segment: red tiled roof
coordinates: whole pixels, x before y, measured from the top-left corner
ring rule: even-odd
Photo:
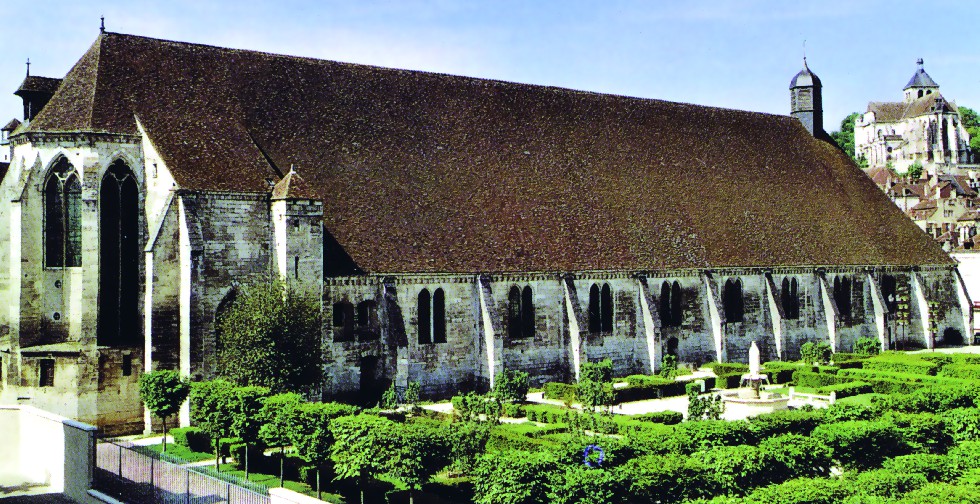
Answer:
[[[266,178],[278,179],[285,167],[295,165],[314,194],[324,202],[324,226],[360,269],[370,272],[461,272],[618,270],[701,267],[852,264],[869,265],[953,264],[949,256],[903,215],[839,149],[811,137],[797,120],[787,117],[545,87],[243,51],[105,33],[81,59],[28,130],[137,132],[133,115],[138,116],[182,189],[268,192]]]

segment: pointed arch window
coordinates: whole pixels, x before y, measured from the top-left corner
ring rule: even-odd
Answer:
[[[833,289],[833,295],[835,303],[838,309],[838,314],[844,322],[850,321],[852,313],[851,286],[851,282],[849,278],[845,277],[835,277]]]
[[[346,300],[342,300],[333,304],[332,309],[332,323],[334,335],[334,341],[352,341],[354,338],[354,324],[355,320],[354,313],[354,307],[352,303]]]
[[[140,244],[138,186],[133,172],[121,161],[111,165],[104,176],[100,187],[99,210],[100,262],[99,266],[100,288],[98,327],[98,344],[111,345],[133,345],[141,342],[138,302],[139,298],[139,261],[141,249]]]
[[[62,157],[57,161],[49,174],[44,186],[45,222],[45,267],[81,267],[81,186],[78,174],[66,158]]]
[[[722,296],[725,318],[728,323],[744,321],[744,302],[742,292],[742,285],[740,279],[728,279],[725,284]]]
[[[526,286],[522,289],[517,286],[512,286],[508,295],[507,328],[509,337],[513,339],[526,338],[533,338],[535,334],[535,313],[533,301],[533,293],[530,286]]]
[[[897,285],[896,278],[891,275],[883,275],[881,282],[881,290],[887,313],[891,314],[895,314],[897,311],[898,302],[897,297]]]
[[[659,307],[659,314],[662,327],[680,327],[683,319],[683,310],[681,289],[679,284],[676,280],[672,283],[665,281],[661,287],[661,291]]]
[[[794,320],[799,318],[800,308],[800,303],[798,295],[798,282],[796,278],[784,277],[781,290],[781,301],[784,318]]]
[[[610,288],[608,284],[604,284],[601,288],[597,284],[593,284],[590,289],[589,308],[589,332],[593,334],[603,332],[612,332],[613,328],[613,302]]]
[[[445,306],[445,294],[443,288],[437,288],[431,295],[428,289],[422,289],[418,298],[418,340],[419,344],[442,343],[447,342],[447,330]]]

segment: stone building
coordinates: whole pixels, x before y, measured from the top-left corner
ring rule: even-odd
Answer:
[[[797,358],[801,343],[820,340],[846,352],[860,336],[877,338],[887,347],[896,291],[910,292],[913,318],[905,337],[924,346],[962,341],[971,306],[950,257],[900,212],[841,151],[820,139],[819,107],[810,107],[812,134],[796,118],[569,90],[220,48],[102,32],[36,114],[12,132],[12,162],[0,185],[0,298],[9,309],[0,314],[3,394],[117,431],[135,427],[143,420],[135,386],[140,371],[170,367],[198,380],[215,374],[215,318],[242,283],[276,274],[318,292],[322,300],[324,395],[373,394],[390,384],[420,381],[426,395],[490,386],[501,369],[526,369],[535,383],[576,378],[582,362],[610,357],[619,374],[654,372],[666,352],[686,363],[746,360],[750,341],[758,341],[765,360]],[[795,78],[793,93],[808,91],[818,105],[820,89]]]
[[[942,96],[939,91],[939,86],[923,69],[923,60],[919,58],[917,69],[904,88],[904,100],[899,102],[869,102],[866,112],[855,122],[855,155],[866,159],[870,168],[887,166],[903,174],[916,162],[931,173],[946,173],[953,169],[972,162],[969,146],[970,138],[962,122],[956,105]]]

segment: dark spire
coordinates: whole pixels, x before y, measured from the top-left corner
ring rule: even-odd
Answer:
[[[104,22],[105,18],[103,14],[100,18],[101,23],[100,26],[100,33],[105,33],[105,24]]]
[[[26,62],[26,76],[30,77],[30,59],[28,58]]]

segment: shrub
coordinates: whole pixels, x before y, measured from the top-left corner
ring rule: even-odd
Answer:
[[[829,474],[832,463],[832,452],[829,447],[810,437],[798,434],[785,434],[760,441],[758,453],[761,463],[766,469],[765,482],[778,482],[800,477],[808,477],[825,476]]]
[[[816,343],[812,342],[807,342],[801,345],[800,349],[801,361],[806,364],[825,364],[829,362],[833,356],[833,352],[829,343],[821,341]]]
[[[837,479],[819,478],[800,478],[787,481],[776,485],[772,485],[755,490],[748,496],[745,501],[752,504],[839,504],[848,496],[849,492]]]
[[[633,415],[626,417],[637,421],[657,423],[667,425],[673,425],[681,423],[683,419],[683,414],[675,411],[661,411],[635,415]]]
[[[685,422],[674,427],[675,433],[680,439],[682,452],[689,453],[704,450],[717,446],[731,446],[743,444],[751,444],[756,441],[755,434],[749,423],[744,421],[706,420],[695,422]]]
[[[908,354],[896,353],[885,353],[864,361],[863,368],[867,370],[930,375],[935,375],[938,369],[938,364],[921,359]]]
[[[261,471],[261,466],[265,460],[261,447],[252,444],[246,452],[246,443],[234,443],[229,446],[229,454],[234,460],[234,466],[240,470],[245,470],[245,463],[246,453],[248,454],[249,466],[249,471]]]
[[[894,423],[902,433],[906,441],[914,452],[939,454],[944,453],[954,444],[952,436],[947,432],[945,420],[941,417],[930,413],[908,414],[890,412],[887,416],[888,420]]]
[[[502,404],[503,408],[503,416],[511,418],[520,418],[526,415],[524,406],[519,404],[510,403]]]
[[[195,452],[208,453],[211,448],[211,440],[209,435],[197,427],[185,427],[183,428],[177,428],[170,430],[174,443],[182,445]]]
[[[774,436],[792,433],[809,436],[815,428],[823,422],[825,413],[823,410],[784,410],[762,415],[749,419],[749,424],[757,439],[764,439]]]
[[[852,488],[865,495],[887,497],[899,497],[910,491],[920,488],[928,483],[926,477],[921,474],[902,471],[894,471],[883,469],[860,472],[853,481]]]
[[[855,353],[861,356],[870,356],[879,354],[881,350],[881,344],[877,338],[867,337],[861,337],[856,340],[854,344],[854,353]],[[837,361],[838,357],[835,357],[835,361]]]
[[[831,385],[835,385],[839,383],[838,377],[834,374],[822,373],[818,373],[801,369],[792,373],[792,381],[799,387],[814,388],[818,388]]]
[[[933,385],[925,386],[903,397],[895,398],[895,407],[904,411],[913,412],[926,412],[939,413],[953,409],[976,407],[975,397],[980,393],[980,387],[954,384],[947,385]]]
[[[923,504],[946,503],[971,503],[980,502],[980,488],[975,486],[957,485],[953,485],[946,483],[930,483],[906,494],[902,499],[897,502],[900,504]]]
[[[873,389],[870,383],[859,381],[855,381],[851,382],[847,382],[824,386],[818,388],[817,393],[824,395],[828,395],[835,392],[837,398],[844,398],[862,394],[871,393]]]
[[[680,454],[689,447],[691,437],[685,432],[680,432],[676,429],[685,424],[670,426],[647,422],[621,422],[619,426],[619,433],[627,443],[634,447],[638,452],[646,454],[666,454],[671,453]]]
[[[711,369],[716,375],[731,374],[737,373],[740,375],[748,372],[749,370],[747,364],[737,363],[730,363],[710,362],[703,365],[702,368]]]
[[[902,472],[922,475],[930,482],[940,481],[945,482],[954,482],[962,472],[951,459],[943,455],[919,453],[895,457],[887,460],[883,464],[883,469],[898,473]]]
[[[719,485],[712,469],[699,458],[668,454],[664,455],[648,455],[632,459],[619,468],[623,476],[623,481],[629,481],[629,495],[640,502],[679,502],[685,499],[708,498],[719,493]]]
[[[977,455],[980,451],[980,441],[963,441],[949,450],[947,457],[948,460],[956,470],[965,472],[971,470],[980,469],[980,459]]]
[[[692,458],[698,459],[704,466],[712,469],[715,482],[718,486],[719,493],[734,495],[740,495],[764,483],[768,468],[763,465],[758,448],[746,445],[736,446],[718,446],[705,451],[693,454]]]
[[[684,395],[685,391],[685,383],[657,376],[637,375],[631,375],[625,378],[629,386],[622,388],[613,389],[614,403],[629,402],[664,397]]]
[[[772,361],[774,362],[768,362],[763,365],[763,373],[767,374],[771,382],[775,384],[783,384],[788,383],[793,380],[793,373],[803,367],[802,364],[791,362]]]
[[[549,382],[545,384],[543,389],[545,398],[554,400],[558,400],[569,403],[573,402],[575,399],[576,386],[573,384],[569,384],[557,382]]]
[[[813,431],[812,436],[831,448],[835,459],[845,468],[868,469],[878,467],[885,458],[909,453],[909,448],[900,431],[891,423],[880,421],[846,421],[836,423],[820,425]]]
[[[529,376],[527,372],[516,370],[510,370],[504,369],[500,374],[496,376],[492,394],[494,396],[502,402],[522,402],[526,400],[529,387],[530,387]]]
[[[941,416],[945,422],[949,433],[957,442],[968,441],[976,441],[980,440],[980,409],[976,408],[957,408],[941,413]]]
[[[552,405],[528,405],[524,408],[528,420],[545,423],[566,423],[572,415],[579,415],[576,411]]]
[[[938,376],[980,381],[980,364],[952,364],[945,366],[938,372]]]
[[[553,454],[516,451],[510,451],[497,454],[488,454],[481,459],[474,472],[474,504],[511,504],[548,502],[549,491],[555,483],[560,468]]]
[[[825,423],[830,423],[846,421],[867,420],[872,420],[880,418],[884,414],[884,410],[878,405],[874,404],[858,404],[837,402],[824,410],[824,419]]]
[[[745,372],[734,372],[736,373],[722,374],[718,374],[716,377],[716,381],[715,386],[719,388],[726,389],[737,388],[740,386],[741,378]]]

